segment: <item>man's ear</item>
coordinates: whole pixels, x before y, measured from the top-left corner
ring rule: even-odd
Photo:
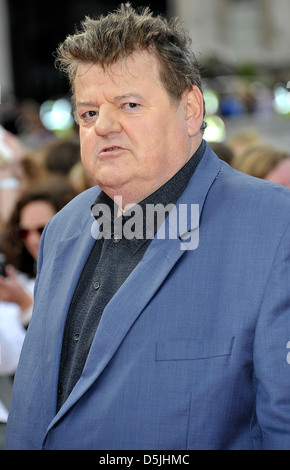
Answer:
[[[204,101],[202,93],[198,87],[194,85],[191,90],[186,91],[184,96],[186,108],[186,117],[188,133],[190,137],[194,137],[199,133],[203,123],[204,117]]]

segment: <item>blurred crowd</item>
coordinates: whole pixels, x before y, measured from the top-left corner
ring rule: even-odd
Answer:
[[[235,135],[226,142],[210,142],[212,148],[219,157],[235,169],[251,176],[269,181],[290,188],[290,153],[283,148],[270,144],[261,137],[258,133],[251,131],[244,131]]]
[[[26,102],[14,116],[14,106],[10,111],[9,118],[0,124],[0,423],[6,421],[13,377],[16,370],[22,346],[32,313],[33,301],[33,291],[36,274],[36,265],[41,234],[50,218],[79,193],[90,187],[93,183],[85,172],[81,162],[79,139],[75,127],[65,136],[49,131],[44,127],[39,117],[39,107],[33,102]],[[253,132],[242,132],[225,142],[209,142],[212,148],[220,158],[234,168],[255,177],[265,179],[286,186],[290,189],[290,154],[280,149],[268,145],[261,136]]]

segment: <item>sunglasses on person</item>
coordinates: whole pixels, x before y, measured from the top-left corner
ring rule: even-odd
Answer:
[[[39,228],[29,229],[20,229],[19,231],[19,235],[22,240],[26,240],[30,233],[32,232],[36,232],[41,236],[43,232],[45,227],[37,227]]]

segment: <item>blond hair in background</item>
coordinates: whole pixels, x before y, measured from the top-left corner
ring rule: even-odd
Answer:
[[[283,150],[263,144],[247,148],[239,157],[233,160],[233,167],[238,170],[249,175],[263,179],[266,179],[287,186],[286,181],[290,181],[290,177],[285,179],[285,183],[281,180],[278,181],[275,177],[277,169],[283,164],[283,173],[285,177],[287,176],[285,172],[289,172],[290,176],[290,154]]]

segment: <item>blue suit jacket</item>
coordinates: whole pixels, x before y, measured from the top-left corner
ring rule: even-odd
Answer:
[[[16,377],[7,433],[7,449],[154,449],[290,449],[290,362],[289,358],[290,336],[290,190],[241,174],[220,161],[207,146],[206,153],[178,203],[200,205],[199,247],[194,250],[187,249],[182,234],[174,240],[154,239],[143,259],[105,309],[81,377],[65,404],[56,415],[58,372],[65,320],[74,290],[94,242],[91,232],[93,221],[89,207],[95,200],[98,189],[94,188],[80,195],[49,223],[43,237],[40,252],[34,314],[26,339]],[[188,217],[188,231],[197,230],[196,219],[191,227]]]

